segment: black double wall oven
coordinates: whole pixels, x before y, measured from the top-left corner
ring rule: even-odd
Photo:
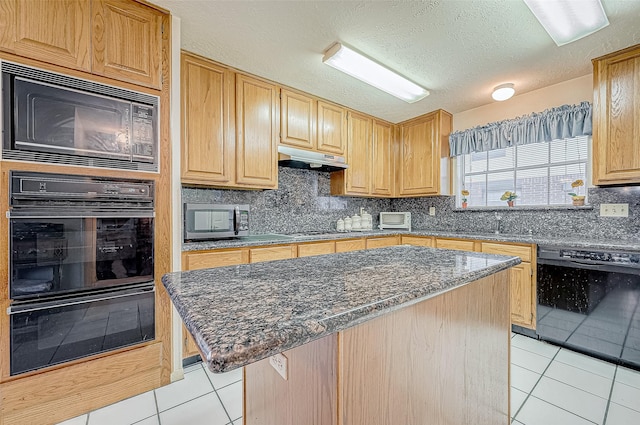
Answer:
[[[13,375],[152,340],[155,336],[154,246],[154,186],[152,181],[103,178],[15,171],[10,174],[10,209],[9,213],[10,255],[9,291],[11,302],[8,312],[10,317],[10,370]]]

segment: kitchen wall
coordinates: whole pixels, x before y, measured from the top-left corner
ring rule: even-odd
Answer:
[[[361,206],[373,216],[373,227],[378,226],[379,211],[391,211],[391,200],[386,199],[359,198],[330,196],[330,173],[279,167],[279,188],[275,190],[254,191],[244,190],[223,190],[200,188],[182,187],[182,202],[250,204],[251,208],[251,232],[256,233],[291,233],[315,231],[335,231],[335,224],[338,219],[358,213]]]
[[[468,210],[455,209],[455,196],[443,196],[423,198],[394,199],[391,207],[396,211],[412,211],[412,224],[414,229],[424,229],[474,233],[493,232],[496,212],[502,217],[502,227],[503,233],[527,234],[530,230],[533,235],[568,237],[572,236],[576,237],[627,239],[640,237],[640,187],[618,187],[614,188],[588,188],[588,197],[589,207],[571,208],[508,209]],[[599,217],[599,207],[600,203],[629,203],[629,218]],[[435,206],[436,216],[428,216],[429,206]]]

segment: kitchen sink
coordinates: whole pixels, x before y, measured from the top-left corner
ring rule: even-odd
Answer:
[[[245,241],[253,242],[264,241],[282,241],[291,240],[295,237],[290,235],[276,234],[260,234],[258,235],[253,235],[241,237],[238,239]]]

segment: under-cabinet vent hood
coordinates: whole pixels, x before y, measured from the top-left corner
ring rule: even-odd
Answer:
[[[306,169],[326,172],[339,171],[348,168],[344,157],[289,147],[283,146],[278,146],[279,158],[279,165],[294,168]]]

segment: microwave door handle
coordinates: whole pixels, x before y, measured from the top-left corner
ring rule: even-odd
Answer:
[[[237,235],[238,235],[239,231],[240,213],[239,206],[236,206],[234,209],[234,215],[233,226],[234,234]]]

